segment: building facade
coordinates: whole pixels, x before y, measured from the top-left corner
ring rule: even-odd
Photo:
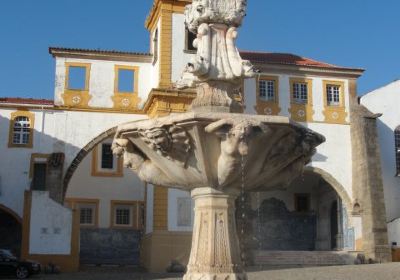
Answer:
[[[185,112],[196,94],[193,89],[179,90],[175,87],[184,67],[194,55],[193,35],[185,29],[183,12],[188,0],[155,0],[145,25],[149,32],[151,43],[150,53],[143,53],[57,48],[48,49],[55,60],[55,86],[54,101],[13,98],[0,98],[0,162],[3,167],[0,171],[0,215],[8,221],[0,230],[8,233],[13,231],[13,239],[1,241],[0,246],[16,249],[24,257],[59,264],[63,270],[76,270],[80,263],[141,265],[152,271],[164,271],[173,261],[186,264],[190,248],[193,214],[190,194],[182,191],[144,184],[132,171],[122,166],[122,160],[112,155],[110,143],[118,125],[125,122]],[[325,136],[327,141],[321,145],[302,176],[289,185],[275,190],[248,194],[245,198],[249,218],[245,221],[237,217],[246,263],[271,263],[271,252],[332,252],[339,263],[353,262],[358,253],[373,261],[382,262],[391,260],[387,230],[387,220],[391,231],[397,226],[385,218],[398,219],[396,202],[388,200],[387,188],[394,189],[396,184],[388,186],[385,174],[386,166],[380,164],[380,147],[376,140],[381,129],[376,130],[377,115],[371,113],[379,110],[367,109],[359,104],[357,96],[357,80],[363,73],[362,69],[342,67],[290,54],[242,51],[242,57],[252,62],[259,72],[256,78],[245,80],[237,97],[244,105],[246,113],[287,116]]]

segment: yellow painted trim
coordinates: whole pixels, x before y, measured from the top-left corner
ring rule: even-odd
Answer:
[[[272,76],[260,75],[256,80],[256,93],[257,95],[256,104],[255,108],[258,114],[274,115],[278,115],[281,111],[281,109],[279,106],[279,77],[277,76]],[[259,82],[264,80],[267,81],[274,81],[275,83],[274,96],[275,97],[273,101],[269,100],[264,100],[260,97],[260,93]]]
[[[168,188],[158,186],[154,186],[153,205],[153,229],[154,231],[159,230],[168,230]]]
[[[18,110],[18,111],[11,113],[10,123],[9,130],[9,134],[8,147],[11,148],[32,148],[33,146],[34,129],[35,121],[35,114],[31,112],[23,110]],[[14,144],[13,141],[13,130],[15,122],[16,117],[25,117],[29,118],[30,126],[29,138],[29,142],[26,144]]]
[[[100,201],[99,199],[79,198],[66,198],[64,202],[67,205],[72,209],[77,211],[79,215],[79,219],[78,223],[81,228],[97,228],[99,225],[99,207]],[[94,224],[92,225],[81,225],[80,222],[80,213],[79,204],[94,204],[95,206],[95,217]]]
[[[48,160],[48,159],[50,156],[50,154],[33,153],[31,155],[30,163],[29,178],[33,178],[34,164],[36,162],[35,160],[39,158]],[[47,160],[46,163],[47,165]]]
[[[159,87],[164,88],[171,88],[172,64],[172,16],[173,12],[171,8],[164,8],[164,4],[161,13],[161,20],[160,41],[159,64]]]
[[[150,30],[148,31],[153,31],[158,20],[161,9],[167,5],[168,5],[172,12],[175,13],[183,14],[185,10],[186,5],[190,4],[193,1],[189,0],[155,0],[152,8],[149,14],[146,19],[145,24],[146,29]]]
[[[139,74],[140,68],[136,66],[116,65],[114,67],[114,96],[112,97],[114,104],[114,108],[118,110],[138,110],[138,105],[141,100],[138,96]],[[134,92],[119,92],[118,88],[119,80],[119,70],[130,70],[134,71],[134,82],[133,86]]]
[[[313,87],[312,79],[302,78],[290,78],[290,104],[289,113],[291,114],[291,118],[296,121],[301,122],[313,122],[313,116],[314,112],[313,107],[313,90],[312,85]],[[294,93],[293,86],[296,83],[306,83],[308,91],[307,96],[307,104],[300,104],[295,102],[293,96]]]
[[[98,156],[99,151],[98,146],[103,143],[99,143],[101,144],[95,146],[92,151],[91,173],[91,176],[96,177],[123,177],[123,157],[121,157],[117,158],[117,167],[115,171],[107,172],[98,170],[99,154]]]
[[[61,95],[64,101],[64,106],[69,107],[86,108],[91,98],[89,94],[90,73],[91,69],[91,63],[84,63],[66,62],[65,65],[66,72],[65,73],[65,85],[64,94]],[[86,69],[85,86],[85,90],[77,90],[69,88],[69,73],[70,67],[83,67]]]
[[[141,209],[144,205],[145,201],[133,201],[115,200],[111,200],[110,203],[110,228],[125,229],[129,229],[142,230],[144,225],[140,224]],[[135,211],[131,216],[131,225],[116,225],[115,222],[115,211],[117,206],[129,206],[134,207]]]
[[[335,124],[346,124],[346,119],[347,115],[345,107],[345,96],[344,91],[345,87],[345,83],[341,81],[337,81],[325,80],[323,81],[324,107],[323,113],[325,117],[325,122]],[[339,86],[340,90],[339,103],[339,105],[328,105],[327,96],[327,87],[328,85]]]
[[[65,79],[65,89],[66,91],[83,92],[89,91],[89,87],[90,75],[91,64],[89,63],[82,63],[70,62],[66,62],[65,65],[66,72]],[[69,73],[70,67],[80,67],[85,68],[85,89],[83,90],[70,89],[69,86]]]

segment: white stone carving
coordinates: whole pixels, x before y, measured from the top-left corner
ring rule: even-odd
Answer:
[[[248,61],[241,58],[235,43],[238,35],[237,29],[241,24],[246,11],[247,1],[243,0],[195,0],[192,4],[187,6],[185,12],[186,24],[191,32],[198,34],[194,42],[194,47],[198,49],[195,57],[189,62],[185,68],[181,78],[176,85],[179,88],[192,87],[198,85],[198,95],[193,104],[193,110],[203,107],[216,106],[228,108],[228,112],[236,112],[241,111],[236,107],[242,107],[233,100],[232,93],[240,87],[243,79],[253,77],[255,73],[253,65]],[[205,89],[203,83],[207,83],[207,88]],[[229,85],[223,86],[223,83],[228,83]],[[217,86],[214,82],[220,83]],[[217,87],[214,91],[213,87]]]

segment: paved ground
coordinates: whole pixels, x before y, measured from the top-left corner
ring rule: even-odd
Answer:
[[[266,268],[262,269],[258,268],[253,268],[248,272],[249,280],[400,280],[400,263],[389,263],[391,264],[371,265],[328,267],[300,268]],[[158,274],[156,275],[140,273],[131,268],[85,268],[82,272],[76,273],[68,273],[56,275],[43,275],[32,277],[32,280],[97,280],[180,280],[182,275],[167,274],[163,275]]]

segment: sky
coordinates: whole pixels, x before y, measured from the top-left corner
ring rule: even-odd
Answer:
[[[359,94],[361,95],[400,78],[400,0],[248,0],[247,16],[239,33],[238,48],[245,50],[291,53],[338,65],[366,69],[365,74],[359,80]],[[54,60],[48,53],[48,46],[146,52],[149,48],[148,34],[144,27],[144,21],[154,0],[0,0],[0,97],[27,97],[52,99],[54,90]]]

